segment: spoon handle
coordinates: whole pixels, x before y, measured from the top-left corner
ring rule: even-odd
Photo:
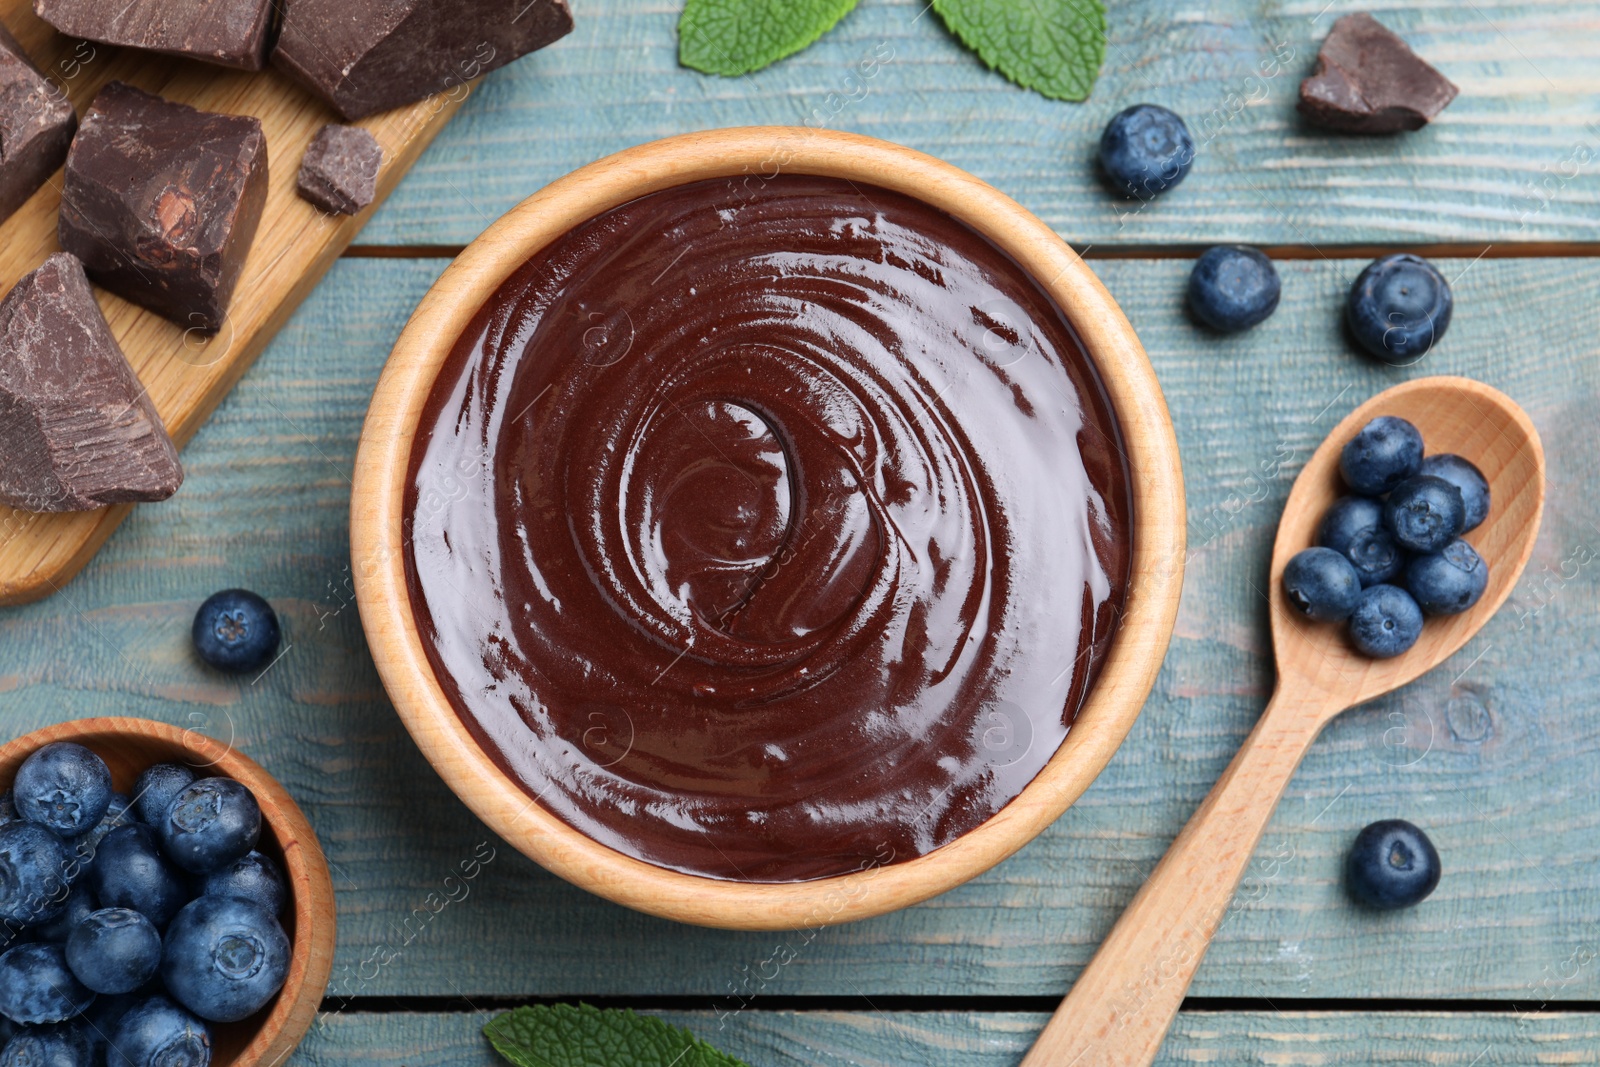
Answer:
[[[1213,936],[1222,923],[1257,844],[1298,764],[1326,721],[1343,706],[1337,698],[1314,692],[1289,692],[1281,683],[1271,702],[1225,772],[1132,901],[1023,1060],[1021,1067],[1133,1067],[1153,1062]]]

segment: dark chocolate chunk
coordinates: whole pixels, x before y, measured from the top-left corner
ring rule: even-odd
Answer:
[[[369,130],[358,127],[329,124],[321,129],[306,150],[297,178],[298,190],[302,197],[326,211],[346,215],[354,215],[374,201],[383,150]]]
[[[1457,95],[1458,88],[1413,52],[1405,42],[1365,12],[1340,17],[1321,46],[1313,73],[1301,83],[1299,109],[1315,124],[1345,133],[1388,133],[1419,129],[1443,110]]]
[[[39,72],[4,26],[0,24],[0,222],[16,211],[64,163],[76,126],[76,116],[65,95]]]
[[[94,282],[185,327],[213,331],[220,328],[259,223],[267,195],[267,147],[260,121],[252,117],[214,114],[167,101],[121,83],[110,83],[96,96],[68,157],[59,228],[60,246],[80,257]]]
[[[87,40],[197,59],[231,68],[254,71],[263,69],[272,10],[272,0],[49,0],[33,0],[35,13],[63,33]]]
[[[120,502],[165,500],[182,485],[183,473],[175,448],[157,412],[113,336],[94,297],[81,263],[69,254],[57,253],[23,279],[0,304],[0,469],[0,503],[33,512],[85,511]]]
[[[547,45],[571,32],[573,21],[565,0],[288,0],[282,30],[271,61],[351,120],[413,102],[462,84]]]

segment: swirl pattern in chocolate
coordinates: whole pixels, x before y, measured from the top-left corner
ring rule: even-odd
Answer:
[[[593,838],[628,855],[681,872],[746,881],[802,881],[923,855],[974,828],[1019,794],[1062,743],[1110,641],[1126,585],[1132,505],[1118,429],[1100,380],[1059,308],[1019,266],[963,222],[905,195],[835,179],[785,175],[751,183],[701,182],[648,195],[585,222],[532,257],[485,306],[444,365],[422,417],[407,486],[409,588],[434,673],[473,735],[540,805]]]

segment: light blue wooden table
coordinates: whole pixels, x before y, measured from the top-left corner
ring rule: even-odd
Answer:
[[[869,0],[812,50],[756,76],[722,81],[675,66],[676,0],[575,0],[579,30],[558,45],[489,79],[184,455],[190,480],[170,504],[140,508],[82,575],[51,601],[0,612],[0,733],[96,714],[133,714],[193,725],[238,743],[294,791],[316,827],[336,873],[341,934],[327,1014],[298,1054],[302,1064],[490,1064],[478,1029],[487,1013],[519,1002],[578,999],[664,1011],[754,1064],[1011,1065],[1222,768],[1266,701],[1272,668],[1260,584],[1275,523],[1296,471],[1330,427],[1367,395],[1411,375],[1464,373],[1506,390],[1529,410],[1548,448],[1552,497],[1534,560],[1506,610],[1453,660],[1406,690],[1336,721],[1295,778],[1265,841],[1289,858],[1253,904],[1231,917],[1202,967],[1163,1062],[1473,1064],[1600,1061],[1600,500],[1600,4],[1397,3],[1374,11],[1461,86],[1462,95],[1430,129],[1396,139],[1340,138],[1303,127],[1292,109],[1295,87],[1343,3],[1112,1],[1107,65],[1090,103],[1051,103],[985,71],[916,0]],[[400,727],[373,671],[351,597],[347,548],[349,475],[367,397],[405,317],[454,252],[525,194],[591,159],[658,136],[714,126],[803,122],[820,114],[831,126],[895,140],[949,159],[1012,194],[1088,254],[1143,338],[1165,389],[1185,458],[1192,548],[1177,634],[1151,700],[1118,756],[1076,807],[1011,861],[935,902],[812,938],[702,931],[641,917],[573,890],[494,839],[441,784]],[[1457,314],[1447,339],[1418,367],[1393,371],[1354,354],[1338,326],[1343,291],[1379,251],[1421,248],[1455,283]],[[1108,116],[1140,100],[1181,111],[1205,141],[1187,183],[1136,213],[1094,182],[1092,148]],[[1365,822],[1396,815],[1425,825],[1443,852],[1445,880],[1422,907],[1381,918],[1354,911],[1336,884],[1343,850]],[[1285,296],[1275,318],[1241,339],[1218,339],[1189,323],[1180,296],[1195,249],[1221,240],[1264,244],[1279,258]],[[210,591],[239,584],[265,593],[284,617],[291,651],[259,685],[227,681],[197,666],[186,636],[194,608]],[[428,895],[486,840],[497,851],[463,900],[432,913]],[[893,54],[868,82],[846,77],[863,57]],[[1260,73],[1272,53],[1294,56],[1276,78]]]

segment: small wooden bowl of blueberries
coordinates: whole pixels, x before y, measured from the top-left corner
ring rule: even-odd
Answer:
[[[0,747],[0,1063],[4,1067],[199,1067],[280,1063],[314,1020],[331,968],[336,919],[329,869],[308,821],[284,789],[252,760],[219,741],[176,726],[133,718],[99,718],[47,727]]]

